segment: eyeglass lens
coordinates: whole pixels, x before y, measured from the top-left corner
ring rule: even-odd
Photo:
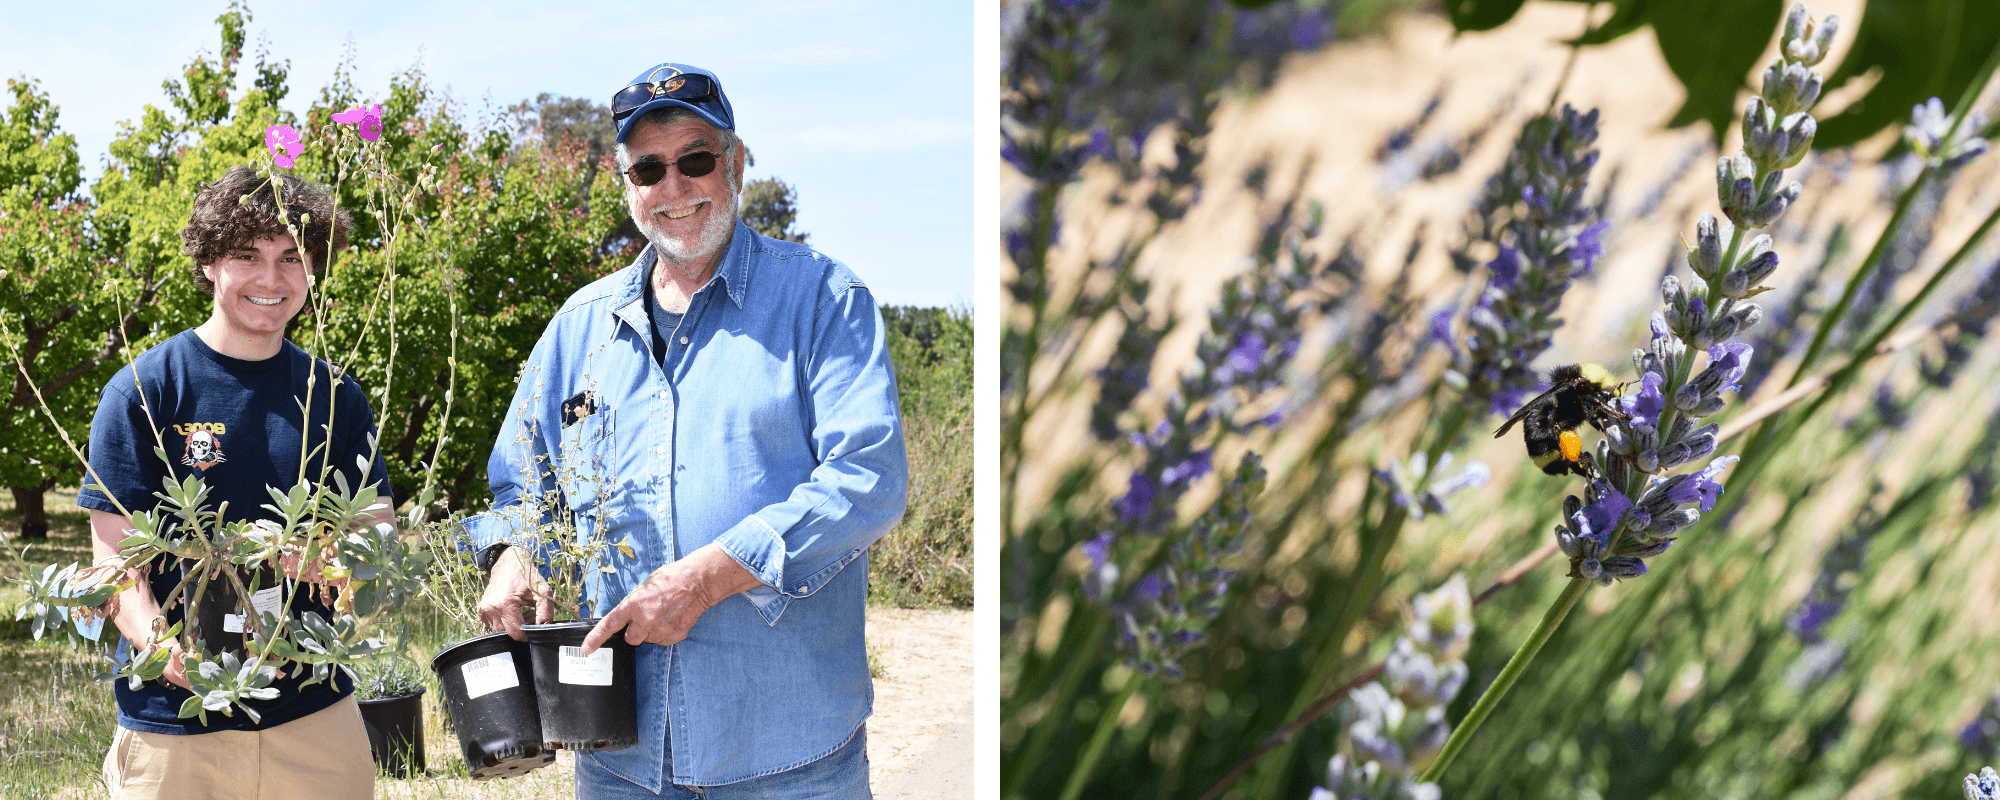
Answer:
[[[685,74],[658,82],[638,83],[623,89],[614,96],[612,106],[615,117],[621,118],[640,106],[655,99],[664,97],[681,100],[697,100],[711,96],[714,92],[714,84],[705,75]]]
[[[703,151],[687,154],[672,163],[684,176],[692,178],[702,177],[712,172],[717,164],[717,156],[714,152]],[[667,163],[649,158],[634,164],[628,171],[634,184],[638,186],[651,186],[663,179],[666,174]]]

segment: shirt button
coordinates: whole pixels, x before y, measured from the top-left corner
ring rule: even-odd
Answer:
[[[659,395],[660,399],[665,400],[669,399],[668,392],[662,391]]]
[[[659,445],[656,449],[656,454],[664,454],[664,447]]]
[[[683,335],[679,340],[681,344],[685,345],[689,343],[689,338]]]

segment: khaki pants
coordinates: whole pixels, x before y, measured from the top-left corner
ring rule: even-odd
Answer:
[[[113,800],[289,800],[296,797],[317,800],[369,800],[373,795],[376,770],[356,701],[350,696],[312,715],[263,731],[223,731],[194,735],[155,734],[118,728],[103,764],[103,778]]]

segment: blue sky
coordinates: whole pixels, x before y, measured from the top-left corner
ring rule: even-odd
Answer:
[[[971,3],[874,0],[831,2],[756,0],[719,4],[522,3],[300,2],[251,1],[245,61],[254,61],[261,39],[278,59],[291,60],[287,108],[300,113],[331,75],[351,39],[358,63],[355,85],[366,95],[385,96],[391,76],[417,63],[475,119],[488,102],[501,108],[544,92],[603,101],[649,66],[662,61],[689,63],[718,73],[736,111],[739,131],[758,160],[748,177],[779,177],[797,188],[801,208],[798,223],[816,247],[854,267],[884,304],[972,307],[973,298],[973,8]],[[89,180],[95,177],[118,122],[136,118],[145,104],[165,105],[160,85],[199,52],[215,52],[225,0],[86,3],[6,0],[0,4],[0,78],[35,77],[60,107],[62,129],[76,136]]]

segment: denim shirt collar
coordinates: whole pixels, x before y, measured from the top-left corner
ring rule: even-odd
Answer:
[[[720,282],[732,302],[738,309],[742,309],[748,288],[750,272],[750,254],[755,234],[739,218],[719,261],[715,272],[702,290]],[[645,281],[648,280],[656,259],[655,246],[649,242],[634,261],[613,307],[620,318],[625,318],[625,312],[645,298]],[[637,308],[643,322],[644,308]]]

